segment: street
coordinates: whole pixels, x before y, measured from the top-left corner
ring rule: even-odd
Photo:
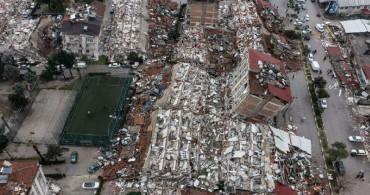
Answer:
[[[339,141],[345,143],[349,152],[352,149],[362,149],[363,145],[359,143],[350,143],[347,136],[354,135],[360,135],[356,132],[353,132],[354,119],[350,103],[346,102],[349,92],[343,88],[339,87],[339,80],[330,76],[332,75],[327,75],[326,71],[333,68],[329,61],[324,59],[326,53],[324,46],[325,43],[331,43],[331,40],[325,28],[325,38],[321,40],[320,34],[315,28],[315,24],[320,24],[327,21],[323,16],[323,12],[316,2],[306,1],[307,10],[304,10],[297,14],[299,18],[304,17],[307,13],[311,19],[303,25],[308,25],[312,31],[311,39],[304,42],[312,47],[312,50],[318,50],[313,58],[321,65],[322,75],[327,82],[326,89],[330,95],[328,99],[328,107],[322,114],[325,129],[329,144]],[[294,122],[298,127],[299,134],[304,136],[312,141],[313,160],[315,165],[315,160],[321,162],[317,162],[317,166],[321,166],[324,164],[321,156],[321,150],[318,144],[318,137],[313,116],[310,99],[308,96],[307,86],[303,71],[298,71],[294,80],[290,77],[292,81],[292,94],[295,98],[293,103],[287,112],[287,116],[292,116]],[[370,168],[369,163],[365,157],[350,157],[343,160],[348,177],[353,178],[353,185],[351,189],[340,194],[367,194],[370,186],[369,180],[362,181],[354,179],[361,168],[366,174],[370,174]],[[271,0],[271,4],[278,6],[279,14],[284,17],[286,16],[287,4],[288,1]],[[313,78],[318,77],[320,73],[311,71]],[[287,27],[294,28],[293,23],[286,22]],[[305,122],[301,123],[299,117],[306,117]],[[294,14],[294,9],[289,9],[287,13]],[[316,13],[320,13],[322,17],[317,17]],[[339,21],[331,21],[329,22],[337,24]]]
[[[108,72],[110,72],[114,77],[114,75],[119,76],[126,75],[129,73],[130,69],[126,68],[118,67],[120,68],[109,68],[108,65],[88,65],[86,69],[80,69],[81,76],[82,75],[86,75],[89,73]],[[33,66],[32,65],[31,70],[36,72],[37,75],[40,75],[45,68],[45,66],[43,65],[36,65],[38,66]],[[70,77],[70,74],[68,69],[63,69],[64,73],[66,77]],[[74,68],[71,69],[73,75],[78,77],[78,73],[76,69]],[[62,74],[59,74],[60,77],[62,77]]]

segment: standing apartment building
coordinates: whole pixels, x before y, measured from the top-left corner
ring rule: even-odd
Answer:
[[[282,62],[266,54],[250,48],[248,51],[244,52],[241,63],[235,70],[231,91],[232,101],[232,107],[234,112],[249,118],[261,121],[270,121],[291,102],[293,101],[290,88],[290,84],[288,76],[286,76],[285,66]]]
[[[49,190],[49,185],[46,179],[42,169],[38,162],[39,161],[13,161],[15,162],[4,161],[0,169],[0,195],[24,194],[33,195],[46,195],[53,194]]]
[[[90,5],[83,5],[74,3],[70,9],[67,9],[67,13],[63,19],[63,23],[61,31],[63,34],[63,50],[71,52],[79,56],[87,56],[95,58],[97,61],[99,57],[99,39],[100,31],[104,16],[105,6],[102,2],[97,1],[93,1]]]

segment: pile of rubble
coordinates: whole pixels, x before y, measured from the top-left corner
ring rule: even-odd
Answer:
[[[207,63],[206,58],[207,52],[205,40],[203,36],[203,28],[197,27],[189,27],[185,29],[184,30],[182,38],[182,41],[177,44],[176,50],[175,54],[177,59],[179,59],[184,62],[191,62],[201,64],[205,64]]]
[[[117,0],[113,0],[112,8],[111,8],[110,12],[113,16],[110,22],[109,26],[105,27],[102,33],[104,38],[101,39],[101,45],[104,45],[104,49],[102,52],[103,54],[108,56],[116,54],[124,53],[128,51],[138,49],[138,46],[140,37],[139,35],[141,23],[142,4],[142,0],[127,0],[123,1]]]
[[[31,35],[39,23],[39,19],[27,19],[30,11],[27,11],[28,15],[24,13],[25,9],[29,10],[30,6],[30,2],[24,1],[17,1],[17,2],[10,0],[0,1],[0,44],[9,47],[5,49],[12,48],[19,50],[24,49],[30,46],[29,40]]]

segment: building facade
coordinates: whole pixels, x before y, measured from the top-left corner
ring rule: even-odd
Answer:
[[[235,69],[233,81],[231,88],[232,106],[234,112],[244,116],[247,118],[255,119],[265,121],[269,121],[271,120],[290,103],[293,101],[289,85],[289,79],[286,75],[284,64],[278,60],[268,55],[253,49],[250,49],[243,54],[241,64]]]
[[[335,3],[331,4],[331,10],[335,11],[338,14],[352,15],[355,14],[361,14],[363,13],[363,9],[367,9],[370,8],[370,1],[368,0],[336,0]]]

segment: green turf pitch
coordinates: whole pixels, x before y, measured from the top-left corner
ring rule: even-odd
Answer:
[[[85,86],[83,86],[82,93],[80,97],[76,103],[76,108],[72,110],[71,120],[68,125],[66,132],[68,134],[98,135],[108,135],[108,127],[110,123],[111,119],[109,116],[114,114],[114,109],[117,105],[124,85],[125,80],[121,78],[111,77],[90,77],[87,82]],[[88,115],[88,111],[93,112],[91,117]]]

